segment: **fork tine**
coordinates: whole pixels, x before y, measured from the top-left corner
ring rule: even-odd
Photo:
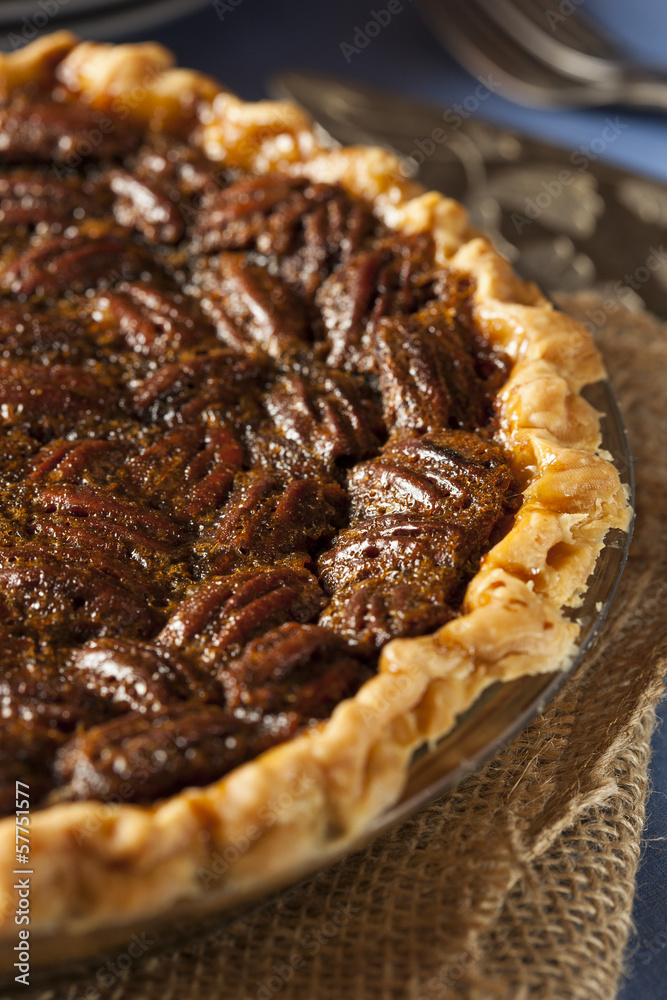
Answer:
[[[493,72],[499,77],[508,94],[527,104],[539,105],[585,107],[607,106],[616,103],[667,111],[667,73],[587,56],[573,50],[568,49],[569,65],[544,57],[544,45],[551,40],[533,25],[534,37],[528,42],[525,37],[515,37],[511,26],[502,12],[510,10],[517,17],[520,13],[512,0],[415,0],[423,14],[444,46],[475,74]],[[542,44],[542,58],[537,50]],[[581,69],[588,63],[587,72]]]
[[[607,81],[618,77],[622,71],[621,63],[617,56],[604,58],[583,52],[577,47],[563,41],[557,31],[551,30],[546,15],[542,18],[533,0],[471,0],[502,30],[511,34],[519,44],[544,63],[577,80],[590,81]],[[568,33],[567,24],[574,19],[578,11],[575,6],[572,13],[553,24],[555,28],[562,27],[564,34]],[[538,0],[543,10],[546,5]]]
[[[576,6],[565,14],[558,10],[556,0],[509,0],[525,17],[529,19],[544,33],[549,33],[561,45],[571,48],[584,55],[614,62],[623,62],[619,47],[589,18],[581,7]]]
[[[445,5],[439,0],[419,0],[419,5],[445,47],[453,51],[475,75],[495,73],[508,88],[519,92],[534,104],[568,104],[579,105],[587,103],[580,86],[573,85],[559,73],[536,58],[471,0],[449,0]]]

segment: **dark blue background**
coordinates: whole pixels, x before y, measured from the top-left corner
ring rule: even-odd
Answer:
[[[180,64],[209,72],[248,100],[264,97],[266,77],[284,68],[304,68],[355,78],[436,101],[444,105],[464,100],[476,83],[446,55],[424,27],[411,3],[405,0],[386,28],[359,53],[345,56],[340,45],[353,42],[355,28],[367,22],[373,10],[385,9],[388,0],[295,0],[280,3],[273,0],[236,0],[237,6],[220,17],[213,3],[188,17],[138,37],[156,38],[174,51]],[[663,728],[655,735],[652,774],[654,789],[648,805],[648,819],[634,915],[637,932],[631,944],[630,974],[621,991],[620,1000],[665,1000],[667,994],[667,738]],[[667,3],[661,0],[586,0],[585,12],[598,18],[634,55],[667,66]],[[565,112],[524,109],[494,94],[482,107],[485,117],[574,149],[599,135],[608,110]],[[667,115],[634,112],[624,109],[617,112],[629,125],[603,155],[611,161],[667,181]],[[558,10],[562,0],[554,0],[553,8]],[[667,715],[663,705],[662,722]]]

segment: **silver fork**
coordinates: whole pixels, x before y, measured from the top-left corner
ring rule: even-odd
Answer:
[[[576,6],[567,16],[560,16],[556,0],[416,0],[423,14],[443,44],[475,75],[494,74],[507,94],[529,104],[584,107],[620,104],[667,110],[667,73],[636,67],[626,61],[617,46],[600,32]]]

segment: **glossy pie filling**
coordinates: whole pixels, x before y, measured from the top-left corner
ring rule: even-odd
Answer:
[[[494,397],[508,374],[508,361],[490,348],[472,321],[468,279],[434,267],[431,237],[398,235],[376,220],[370,208],[335,186],[227,171],[175,137],[140,130],[85,107],[44,94],[17,98],[0,113],[0,689],[4,722],[0,734],[0,809],[13,811],[16,779],[29,782],[32,803],[94,798],[144,803],[214,779],[329,714],[375,671],[380,648],[392,638],[430,633],[455,615],[483,554],[505,532],[518,505],[516,484],[494,434]]]

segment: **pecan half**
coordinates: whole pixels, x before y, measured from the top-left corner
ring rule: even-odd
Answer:
[[[186,355],[177,362],[164,365],[141,382],[133,392],[133,404],[136,415],[145,422],[171,427],[177,424],[190,423],[198,419],[248,424],[258,421],[261,414],[258,397],[266,378],[266,366],[256,358],[245,357],[225,348],[200,354]]]
[[[304,181],[280,176],[270,175],[266,176],[244,178],[220,190],[209,192],[203,202],[193,233],[194,247],[199,252],[213,252],[229,249],[259,249],[263,252],[280,252],[289,245],[290,233],[285,228],[285,220],[303,211],[307,204],[303,195]],[[274,212],[278,218],[278,224],[271,226],[270,221]],[[267,237],[262,241],[262,235],[268,230]]]
[[[63,363],[68,364],[77,363],[90,356],[92,345],[79,319],[62,312],[56,314],[40,308],[35,304],[5,300],[0,303],[0,348],[4,356],[15,361],[29,361],[41,366],[45,364]]]
[[[278,477],[256,472],[238,476],[237,485],[215,524],[195,546],[205,559],[210,572],[222,575],[272,560],[285,559],[293,554],[312,552],[319,543],[326,542],[342,522],[346,504],[345,492],[334,481],[307,479],[290,481],[286,484]]]
[[[103,216],[107,207],[108,199],[101,184],[75,176],[56,179],[52,171],[17,168],[0,177],[0,226],[15,227],[23,225],[33,227],[48,225],[55,223],[67,224],[86,217]]]
[[[234,349],[252,353],[259,348],[275,358],[281,359],[288,353],[293,353],[310,340],[310,333],[304,303],[280,280],[263,267],[250,263],[243,254],[226,253],[222,255],[203,288],[202,307],[215,323],[219,338]]]
[[[225,690],[230,708],[247,717],[257,719],[265,715],[284,713],[294,714],[300,721],[327,717],[339,701],[352,695],[369,675],[368,669],[355,651],[330,631],[319,626],[289,623],[268,632],[248,645],[242,655],[221,669],[219,676]]]
[[[233,249],[254,250],[273,259],[275,268],[288,285],[307,297],[311,297],[336,264],[350,256],[379,225],[368,208],[338,187],[269,175],[264,177],[244,179],[206,197],[194,231],[195,246],[210,251]]]
[[[418,432],[450,427],[472,429],[483,426],[489,419],[488,401],[484,385],[477,375],[471,346],[467,341],[462,329],[452,322],[447,309],[441,305],[432,305],[415,314],[380,320],[373,332],[374,353],[383,405],[384,420],[390,430],[407,428]]]
[[[79,561],[85,557],[94,565],[99,565],[102,571],[120,580],[124,584],[141,589],[147,594],[156,592],[171,593],[171,579],[178,581],[181,575],[181,561],[184,557],[180,547],[152,537],[147,532],[104,517],[57,514],[35,514],[30,526],[37,540],[49,551],[61,552],[74,561]],[[52,539],[54,548],[49,548]]]
[[[342,586],[367,579],[387,579],[393,583],[411,579],[416,572],[426,572],[439,576],[442,587],[447,586],[451,594],[457,586],[463,570],[469,568],[469,561],[476,552],[475,540],[456,522],[438,518],[428,518],[407,514],[393,514],[369,519],[339,534],[334,544],[318,561],[319,577],[327,592],[333,593]]]
[[[175,244],[181,239],[185,231],[185,221],[179,208],[160,185],[143,178],[138,178],[125,170],[118,170],[113,172],[110,178],[110,188],[116,196],[113,208],[115,218],[119,224],[129,229],[135,229],[149,244]]]
[[[374,361],[370,346],[370,330],[379,318],[395,313],[412,313],[435,295],[434,286],[433,244],[429,236],[416,236],[379,242],[371,249],[362,250],[340,265],[318,291],[315,298],[320,311],[330,350],[326,362],[333,367],[354,371],[366,372],[373,369]]]
[[[85,641],[88,637],[118,634],[142,636],[153,632],[160,620],[142,596],[133,593],[106,573],[96,568],[58,559],[57,555],[26,546],[17,552],[2,549],[0,571],[0,616],[7,625],[21,628],[27,635],[34,634],[56,641],[66,642]]]
[[[0,657],[2,672],[0,679],[0,713],[3,720],[11,720],[18,724],[22,721],[29,725],[40,724],[47,728],[56,740],[59,734],[68,734],[99,722],[109,715],[108,707],[99,699],[87,692],[84,686],[68,678],[61,668],[61,663],[66,654],[44,642],[40,644],[24,635],[13,635],[8,628],[0,626],[0,639],[2,646]]]
[[[458,524],[483,534],[486,539],[492,527],[505,513],[515,486],[512,474],[500,448],[492,442],[486,442],[473,432],[441,430],[420,436],[400,437],[389,442],[378,457],[355,466],[348,476],[348,486],[354,518],[364,518],[408,512],[418,515],[456,518]]]
[[[65,235],[38,237],[11,262],[5,267],[0,279],[5,290],[17,296],[39,295],[49,297],[58,296],[72,290],[82,292],[95,287],[101,282],[111,285],[114,281],[140,276],[144,271],[156,269],[154,263],[143,248],[132,242],[123,234],[110,231],[109,227],[91,220],[89,225],[80,227],[76,232]]]
[[[268,744],[267,740],[262,744],[254,729],[219,706],[186,702],[149,716],[134,711],[97,726],[67,742],[57,753],[54,768],[59,783],[66,785],[63,796],[80,799],[116,796],[125,801],[148,802],[169,795],[189,785],[201,786],[212,782],[256,754]]]
[[[74,485],[103,487],[119,482],[125,457],[122,448],[118,442],[92,438],[68,440],[60,439],[52,441],[37,452],[30,460],[30,471],[26,478],[28,482],[43,485],[53,485],[63,483]]]
[[[38,490],[37,503],[44,512],[60,512],[83,518],[93,517],[108,520],[118,525],[124,525],[149,540],[175,544],[182,542],[185,536],[182,528],[164,515],[146,505],[113,496],[110,492],[90,487],[66,486],[60,486]]]
[[[84,161],[108,159],[121,156],[139,145],[140,133],[127,122],[96,110],[80,101],[63,103],[31,101],[26,100],[0,110],[0,159],[12,161],[26,161],[35,160],[49,163],[53,161],[64,164],[73,170]]]
[[[346,584],[337,589],[326,609],[318,620],[318,624],[333,630],[352,645],[370,653],[378,650],[393,638],[423,635],[433,631],[449,621],[456,613],[453,607],[455,595],[450,581],[427,569],[409,574],[407,579],[398,583],[381,577]]]
[[[127,462],[126,475],[138,494],[156,505],[166,508],[173,516],[201,518],[220,507],[230,493],[236,472],[240,469],[243,459],[243,451],[232,429],[222,426],[207,428],[202,425],[185,424],[176,427]]]
[[[63,365],[43,366],[16,363],[0,364],[0,423],[6,426],[27,427],[37,436],[50,437],[71,429],[72,421],[85,416],[93,424],[117,414],[120,400],[118,391],[104,383],[93,374],[82,369]]]
[[[332,371],[307,376],[287,375],[279,379],[265,396],[265,405],[274,423],[278,438],[321,463],[322,468],[331,473],[340,461],[349,464],[377,451],[384,432],[384,427],[369,389],[360,379],[342,372]],[[259,429],[257,437],[266,440],[266,426]]]
[[[249,642],[267,631],[288,621],[307,622],[313,619],[325,604],[325,597],[316,580],[307,570],[282,566],[266,567],[207,580],[177,608],[156,640],[158,644],[171,648],[181,649],[193,646],[198,649],[201,662],[219,664],[238,655]]]
[[[129,281],[120,284],[116,290],[102,292],[92,298],[93,316],[102,326],[101,341],[105,344],[122,344],[138,354],[164,362],[175,359],[179,351],[201,344],[215,346],[215,332],[212,326],[202,315],[194,302],[188,302],[179,291],[169,292],[143,282]]]
[[[77,682],[116,710],[152,714],[163,711],[171,703],[202,695],[203,676],[167,652],[152,645],[115,638],[106,638],[90,641],[74,653],[68,666],[68,672]]]

